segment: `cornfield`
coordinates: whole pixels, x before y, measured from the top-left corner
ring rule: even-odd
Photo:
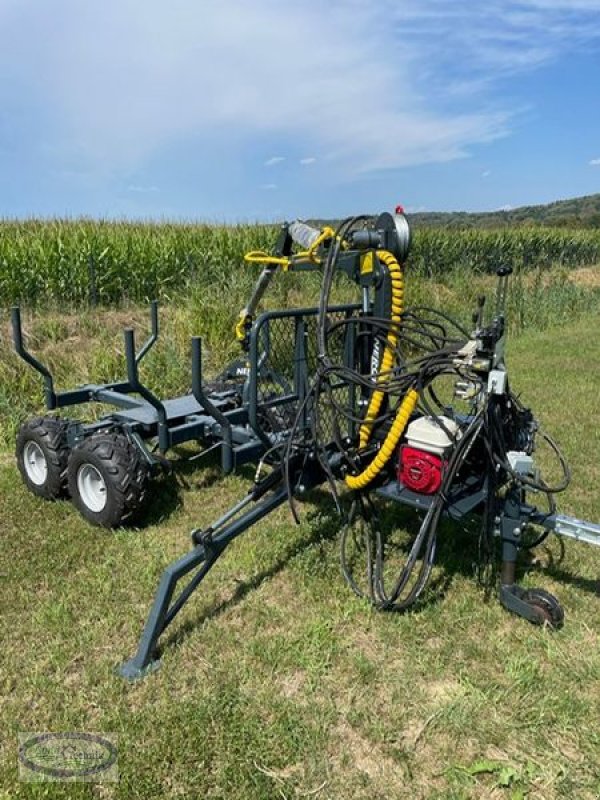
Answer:
[[[141,223],[82,220],[0,221],[0,306],[21,303],[31,306],[77,306],[85,304],[113,305],[127,301],[144,302],[153,297],[170,298],[192,285],[200,289],[212,285],[226,286],[240,266],[245,251],[272,247],[277,228],[267,225],[212,226],[201,224]],[[519,269],[544,268],[555,264],[569,268],[600,263],[600,230],[575,230],[540,228],[515,228],[499,230],[467,230],[421,229],[416,231],[410,262],[412,272],[426,276],[439,276],[459,268],[486,274],[503,264]]]
[[[559,266],[569,268],[588,266],[600,263],[600,229],[579,229],[522,227],[497,230],[458,230],[422,229],[416,232],[411,258],[412,269],[423,275],[440,276],[449,270],[460,268],[481,273],[493,273],[500,265],[509,266],[516,270],[524,270]]]

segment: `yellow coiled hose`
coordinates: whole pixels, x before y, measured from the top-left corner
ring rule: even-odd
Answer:
[[[397,331],[400,324],[403,310],[404,286],[402,271],[397,259],[390,253],[386,251],[377,251],[377,258],[385,264],[389,271],[391,284],[391,311],[390,320],[392,324],[387,335],[386,345],[379,372],[378,383],[386,383],[389,379],[394,360],[394,355],[398,339]],[[374,421],[379,413],[385,392],[381,390],[375,390],[370,400],[364,421],[359,432],[359,449],[364,449],[368,443]]]
[[[381,471],[393,453],[404,431],[418,400],[418,393],[412,389],[406,393],[384,442],[371,463],[358,476],[347,475],[345,481],[350,489],[361,489],[368,485]],[[398,340],[397,332],[403,310],[404,286],[402,271],[397,259],[388,251],[377,251],[377,258],[385,264],[389,271],[391,284],[391,309],[390,320],[392,324],[388,333],[377,382],[380,384],[389,381],[394,361],[395,350]],[[359,432],[359,449],[363,449],[367,446],[375,420],[379,413],[385,394],[384,390],[376,389],[371,397],[364,420]]]
[[[347,475],[345,481],[348,487],[355,490],[364,488],[380,473],[393,453],[404,431],[418,400],[418,394],[414,389],[410,389],[404,397],[391,428],[384,442],[371,463],[358,476]]]

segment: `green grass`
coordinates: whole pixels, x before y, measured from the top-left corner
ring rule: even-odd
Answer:
[[[223,557],[167,635],[162,669],[141,683],[129,685],[115,675],[115,665],[132,654],[162,568],[189,547],[188,531],[213,520],[246,491],[252,470],[224,479],[213,466],[159,482],[143,528],[109,533],[88,526],[67,502],[45,503],[28,494],[20,483],[9,451],[0,456],[0,599],[3,614],[0,683],[0,797],[117,798],[197,797],[257,800],[268,798],[511,798],[597,798],[600,794],[600,736],[598,732],[600,661],[600,552],[568,541],[563,555],[556,540],[540,550],[538,563],[522,562],[522,583],[542,586],[559,595],[566,609],[566,628],[553,635],[509,615],[494,601],[486,602],[474,579],[475,543],[455,528],[444,528],[436,572],[440,589],[418,610],[402,616],[377,614],[350,593],[339,573],[336,538],[340,524],[326,495],[318,495],[302,506],[302,526],[294,526],[285,507],[238,540]],[[565,512],[600,520],[600,448],[599,403],[600,326],[595,292],[576,297],[532,281],[520,290],[534,293],[547,312],[531,307],[516,326],[521,334],[509,343],[512,383],[562,445],[573,467],[573,484],[560,502]],[[118,736],[120,781],[114,787],[18,783],[16,745],[19,730],[115,732]],[[142,328],[141,311],[108,314],[54,315],[27,319],[37,344],[69,384],[88,370],[107,373],[119,366],[117,330],[130,313]],[[214,337],[212,365],[218,365],[219,328],[197,314],[193,303],[168,307],[166,355],[156,354],[157,380],[173,388],[186,383],[187,366],[176,362],[196,324]],[[5,432],[40,400],[35,385],[3,348],[1,359]],[[482,286],[466,280],[460,285],[410,283],[411,299],[464,309]],[[65,333],[70,341],[69,357],[60,354]]]

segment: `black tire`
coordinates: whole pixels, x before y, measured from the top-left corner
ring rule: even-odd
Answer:
[[[68,484],[73,502],[84,518],[96,525],[108,528],[115,528],[132,519],[140,510],[146,497],[150,471],[147,463],[139,450],[121,431],[108,431],[94,434],[80,442],[71,452],[68,464]]]
[[[35,418],[27,421],[21,426],[16,439],[16,455],[18,468],[25,484],[30,491],[40,497],[51,500],[65,495],[67,483],[67,468],[69,453],[67,438],[68,420],[48,416]]]
[[[558,629],[562,627],[564,623],[564,610],[555,596],[548,592],[542,589],[535,588],[526,591],[522,598],[525,602],[539,610],[544,618],[544,624],[553,629]]]

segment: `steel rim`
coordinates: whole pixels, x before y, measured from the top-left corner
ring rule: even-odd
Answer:
[[[77,486],[79,495],[86,507],[95,513],[99,513],[105,508],[107,501],[107,485],[99,470],[91,464],[84,464],[79,469],[77,475]]]
[[[34,441],[28,441],[25,445],[23,453],[23,460],[24,466],[27,476],[32,483],[38,486],[42,486],[46,482],[48,475],[48,465],[46,457],[40,445]]]

